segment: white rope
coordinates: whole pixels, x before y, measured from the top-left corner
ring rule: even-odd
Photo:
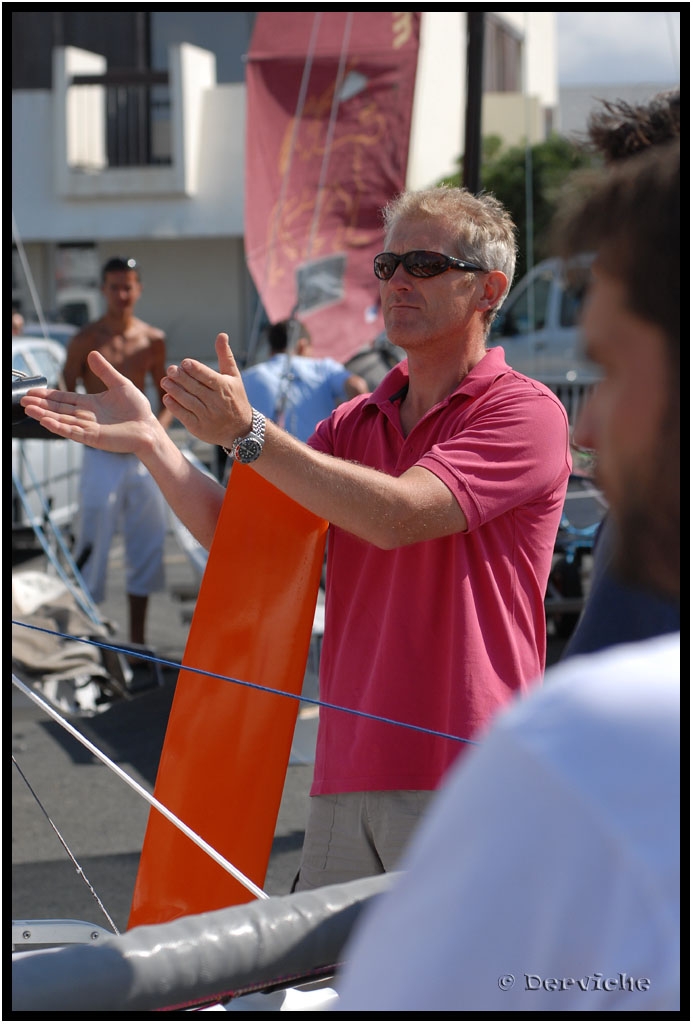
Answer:
[[[121,934],[102,901],[69,847],[64,838],[53,821],[16,760],[12,754],[12,761],[33,797],[52,828],[75,868],[78,874],[82,879],[102,912],[107,919],[113,931],[117,935]]]
[[[80,733],[47,703],[12,673],[12,683],[39,706],[134,790],[173,824],[226,871],[259,899],[269,899],[268,895],[227,860],[152,795],[129,776]]]
[[[680,70],[679,41],[676,36],[674,21],[675,12],[663,12],[665,16],[669,35],[669,40],[672,53],[672,60],[674,67],[676,76],[680,76]],[[680,20],[679,22],[679,36],[680,34]]]
[[[533,177],[533,160],[530,127],[530,99],[528,87],[527,54],[527,47],[526,42],[529,32],[528,12],[524,13],[524,26],[525,34],[522,50],[522,90],[524,98],[525,138],[525,187],[526,273],[530,272],[534,265],[534,234],[533,230],[534,214],[532,181]],[[527,290],[528,302],[528,313],[530,328],[532,332],[536,331],[535,284],[533,280]]]
[[[342,85],[344,78],[344,74],[353,17],[353,12],[347,12],[337,75],[335,85],[320,176],[316,192],[316,200],[311,228],[306,251],[306,261],[312,254],[324,189],[324,184],[330,159],[334,128],[336,123]]]
[[[42,332],[44,337],[48,338],[48,332],[43,314],[40,300],[36,289],[32,274],[18,229],[13,210],[12,212],[12,231],[17,250],[34,306],[37,318],[40,324]]]
[[[299,130],[302,118],[310,76],[312,68],[321,16],[321,12],[317,12],[314,16],[312,29],[298,95],[286,168],[282,180],[279,197],[272,223],[272,230],[266,256],[263,274],[263,287],[266,283],[269,275],[269,267],[270,259],[275,247],[277,233],[283,207]],[[247,365],[251,364],[256,348],[259,335],[259,323],[262,305],[261,293],[259,295],[247,355]]]

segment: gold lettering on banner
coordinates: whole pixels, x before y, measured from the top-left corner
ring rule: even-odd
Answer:
[[[366,90],[351,99],[351,116],[348,129],[338,121],[330,145],[330,156],[340,168],[323,183],[318,217],[310,252],[304,250],[305,240],[318,202],[312,177],[319,169],[326,152],[326,134],[334,92],[334,84],[319,95],[307,97],[301,121],[296,128],[293,117],[289,122],[279,147],[278,168],[283,178],[286,174],[292,152],[292,175],[305,180],[293,193],[274,204],[267,228],[268,284],[273,287],[285,280],[299,262],[371,241],[371,232],[358,230],[359,212],[362,199],[369,191],[367,164],[368,150],[385,145],[388,118]],[[320,229],[325,223],[332,225],[326,236]]]
[[[396,50],[405,45],[410,39],[412,35],[412,26],[413,22],[411,12],[393,12],[392,16],[393,22],[393,48]]]

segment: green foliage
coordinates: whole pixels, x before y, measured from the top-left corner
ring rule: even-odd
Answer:
[[[482,145],[481,184],[483,190],[494,194],[509,210],[518,228],[519,253],[515,281],[527,271],[528,250],[532,248],[534,264],[548,255],[548,231],[563,189],[571,172],[591,166],[595,158],[565,137],[553,134],[545,141],[530,147],[516,146],[503,150],[500,136],[483,137]],[[461,173],[445,180],[447,184],[461,185]],[[531,190],[526,187],[527,180],[531,180]]]

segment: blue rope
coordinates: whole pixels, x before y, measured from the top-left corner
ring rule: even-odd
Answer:
[[[47,628],[12,620],[12,624],[64,639],[76,641],[121,654],[136,656],[140,660],[145,660],[179,670],[188,671],[226,682],[230,682],[256,690],[333,710],[408,729],[429,735],[462,743],[478,745],[477,741],[403,722],[351,708],[344,707],[304,696],[241,680],[231,677],[145,654],[140,650],[132,650],[94,640],[54,631]]]

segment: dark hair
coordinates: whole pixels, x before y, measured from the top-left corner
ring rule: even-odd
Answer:
[[[596,252],[602,268],[624,283],[629,307],[633,313],[660,328],[666,335],[673,367],[677,367],[680,357],[680,244],[681,222],[680,195],[680,139],[664,145],[652,146],[636,156],[609,166],[606,170],[576,176],[552,227],[553,247],[557,254],[567,259],[581,252]]]
[[[275,323],[268,326],[266,335],[269,346],[273,353],[281,353],[293,349],[301,338],[305,338],[310,343],[310,334],[302,322],[292,317]]]
[[[137,275],[139,281],[140,278],[140,267],[138,263],[134,258],[112,257],[103,265],[101,279],[103,284],[107,273],[111,272],[134,271]]]
[[[647,103],[631,104],[624,100],[602,101],[602,107],[592,112],[588,121],[588,139],[590,147],[599,152],[608,164],[626,159],[654,145],[661,145],[680,137],[680,92],[678,88],[658,93]]]

